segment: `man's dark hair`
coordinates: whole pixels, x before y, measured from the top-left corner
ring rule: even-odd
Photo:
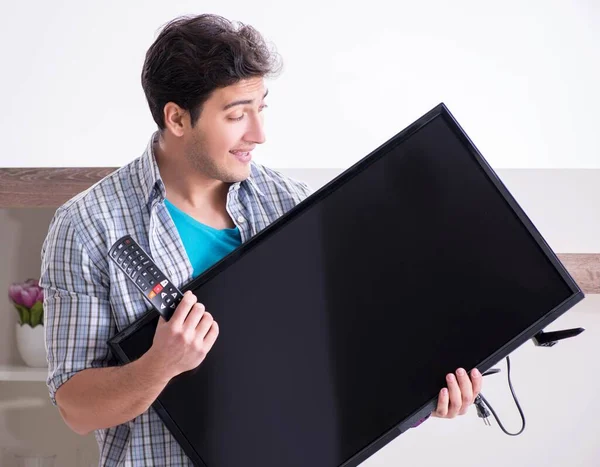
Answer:
[[[204,14],[197,16],[186,16],[177,18],[167,23],[147,52],[141,76],[142,85],[154,120],[161,131],[165,128],[164,115],[164,106],[169,102],[173,102],[190,112],[192,127],[200,116],[203,105],[214,90],[234,84],[243,79],[272,76],[281,70],[281,61],[274,49],[269,47],[259,32],[251,26],[239,22],[235,23],[217,15]]]

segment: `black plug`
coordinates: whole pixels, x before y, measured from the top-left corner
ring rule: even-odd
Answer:
[[[474,399],[474,404],[476,407],[478,417],[483,419],[485,425],[490,426],[491,426],[491,424],[488,419],[491,414],[490,412],[483,401],[480,394]]]

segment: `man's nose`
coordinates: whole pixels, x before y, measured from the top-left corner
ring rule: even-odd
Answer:
[[[266,138],[264,130],[264,124],[260,116],[256,116],[253,120],[250,128],[247,134],[247,139],[257,144],[261,144],[265,142]]]

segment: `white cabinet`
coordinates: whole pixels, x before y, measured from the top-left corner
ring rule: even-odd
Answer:
[[[62,467],[87,467],[98,464],[97,445],[93,435],[80,436],[71,431],[63,421],[56,407],[52,405],[45,382],[47,369],[27,367],[19,356],[15,339],[15,325],[18,315],[8,298],[8,286],[14,282],[21,282],[29,278],[39,278],[41,245],[47,233],[49,224],[57,206],[98,179],[98,174],[108,173],[111,169],[61,170],[53,169],[0,169],[0,466],[13,467],[15,463],[14,454],[21,453],[52,454],[56,455],[55,465]]]

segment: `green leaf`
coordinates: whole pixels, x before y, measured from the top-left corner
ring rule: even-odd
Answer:
[[[42,324],[43,314],[43,304],[41,301],[37,301],[31,308],[30,313],[31,322],[30,323],[31,327],[34,327],[38,325]]]
[[[30,314],[29,309],[21,305],[14,304],[17,309],[19,314],[20,321],[20,325],[29,324],[30,318]]]

